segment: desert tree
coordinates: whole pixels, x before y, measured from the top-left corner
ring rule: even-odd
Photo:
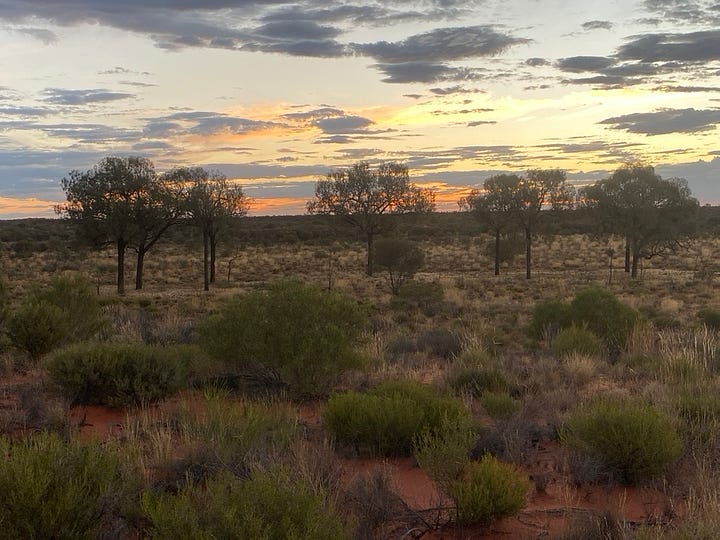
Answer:
[[[396,162],[382,162],[374,169],[366,162],[359,162],[348,168],[340,169],[329,173],[327,177],[318,181],[315,188],[315,198],[307,203],[307,210],[309,214],[332,215],[337,216],[359,229],[365,237],[367,246],[367,257],[366,272],[370,277],[373,273],[373,241],[376,236],[390,229],[394,224],[386,218],[391,214],[432,212],[435,207],[433,190],[421,188],[410,182],[408,167]]]
[[[692,197],[686,181],[682,179],[664,179],[656,174],[652,166],[634,162],[618,168],[610,177],[585,188],[583,192],[583,200],[595,213],[600,227],[607,232],[620,235],[625,238],[631,261],[631,277],[637,278],[639,262],[643,258],[648,259],[684,245],[684,241],[693,235],[695,229],[698,201]]]
[[[185,214],[201,231],[203,239],[203,268],[204,290],[208,291],[211,283],[215,283],[216,251],[220,232],[227,227],[233,218],[246,215],[250,204],[248,197],[244,193],[242,187],[232,182],[224,175],[216,171],[209,171],[201,167],[181,167],[167,172],[164,176],[168,182],[183,186],[185,197],[183,208]]]
[[[379,269],[387,271],[392,294],[398,295],[402,286],[407,280],[412,278],[415,274],[424,265],[424,253],[416,243],[406,239],[389,237],[391,238],[379,238],[374,244],[373,260]]]
[[[115,245],[117,253],[117,290],[120,295],[124,293],[124,282],[125,254],[128,247],[134,247],[137,253],[136,289],[142,288],[142,274],[145,255],[177,218],[177,201],[173,200],[172,193],[156,174],[153,163],[148,159],[140,157],[105,157],[89,171],[71,171],[68,176],[61,180],[61,186],[66,195],[67,203],[56,206],[56,212],[77,224],[84,239],[96,246]]]
[[[532,243],[533,237],[537,231],[543,212],[550,210],[558,210],[571,207],[574,200],[573,190],[567,186],[565,172],[558,169],[535,169],[527,172],[525,176],[521,178],[517,188],[518,208],[516,213],[519,224],[524,233],[526,252],[526,278],[531,279]]]
[[[501,236],[516,225],[520,208],[519,192],[522,179],[518,176],[513,174],[501,174],[490,177],[484,181],[482,189],[473,189],[468,196],[460,200],[459,204],[461,208],[471,211],[475,217],[491,231],[494,237],[494,275],[500,275],[501,247]]]

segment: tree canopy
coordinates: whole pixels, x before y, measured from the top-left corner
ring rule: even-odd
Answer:
[[[338,216],[356,227],[365,235],[367,243],[367,264],[366,271],[369,276],[373,273],[372,251],[374,237],[392,227],[392,223],[385,218],[389,214],[432,212],[435,208],[434,194],[431,190],[421,188],[410,182],[408,167],[396,162],[382,162],[374,169],[366,162],[359,162],[349,168],[336,170],[317,182],[315,190],[315,199],[307,203],[308,213]]]
[[[694,219],[699,205],[697,200],[692,197],[686,181],[682,179],[664,179],[656,174],[652,166],[635,163],[620,167],[610,177],[584,189],[583,194],[586,203],[595,213],[601,227],[607,232],[621,235],[626,239],[632,260],[631,277],[637,277],[639,261],[643,258],[650,258],[682,245],[682,240],[693,234],[696,224]]]

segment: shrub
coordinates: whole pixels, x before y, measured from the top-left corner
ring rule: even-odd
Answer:
[[[27,440],[10,442],[4,437],[0,437],[0,453],[3,457],[3,464],[0,468],[0,492],[4,493],[0,508],[0,520],[3,530],[3,538],[12,539],[43,538],[69,539],[96,538],[111,525],[117,528],[124,512],[130,508],[139,485],[133,474],[124,468],[114,453],[96,444],[69,443],[52,434],[40,433]]]
[[[65,319],[63,327],[65,334],[65,343],[88,340],[99,337],[108,327],[108,320],[104,317],[95,291],[91,283],[82,274],[72,273],[65,273],[53,278],[48,287],[35,289],[31,293],[30,297],[35,300],[44,301],[56,306],[62,310]]]
[[[456,394],[469,394],[475,397],[478,397],[487,391],[494,392],[510,392],[511,385],[502,370],[496,367],[476,365],[465,365],[461,363],[451,367],[446,376],[446,382]]]
[[[73,403],[105,405],[119,407],[157,401],[175,392],[186,383],[189,360],[180,354],[181,348],[164,348],[139,344],[111,343],[95,343],[89,342],[71,345],[54,353],[47,359],[47,367],[50,378]]]
[[[577,325],[584,326],[598,337],[604,340],[611,352],[617,352],[624,346],[638,318],[638,312],[623,304],[609,291],[598,288],[589,288],[577,293],[570,305],[573,320]]]
[[[350,537],[349,531],[336,510],[303,483],[291,481],[283,470],[257,471],[244,481],[227,474],[208,481],[204,487],[190,484],[176,495],[146,492],[142,498],[142,508],[150,523],[149,535],[154,538],[168,539],[181,538],[253,538],[269,540],[301,539],[306,538],[334,540]]]
[[[424,254],[416,243],[405,239],[395,238],[378,238],[374,244],[373,255],[374,261],[378,269],[387,271],[390,283],[392,295],[398,295],[404,283],[411,278],[424,265]]]
[[[585,328],[572,325],[570,327],[562,329],[557,335],[554,342],[554,349],[556,354],[561,357],[566,357],[574,355],[582,355],[591,356],[598,355],[601,351],[601,343],[599,338],[589,330]]]
[[[318,287],[295,281],[273,283],[267,291],[256,291],[235,299],[226,305],[218,314],[211,317],[200,329],[202,346],[214,357],[236,365],[242,370],[262,369],[276,372],[294,397],[303,398],[327,394],[341,372],[361,365],[361,360],[354,348],[366,321],[366,315],[354,300],[338,293],[323,291]]]
[[[431,355],[449,359],[456,356],[461,352],[463,345],[461,338],[456,332],[442,329],[434,329],[422,333],[418,336],[417,341],[418,348],[431,354]]]
[[[404,310],[419,309],[426,317],[432,317],[441,311],[444,295],[443,287],[438,283],[410,280],[403,285],[398,294],[391,299],[390,308],[397,310]]]
[[[553,336],[561,329],[570,326],[573,319],[572,310],[568,304],[558,301],[545,301],[537,304],[533,311],[529,331],[532,338],[541,340],[548,336]]]
[[[368,393],[349,392],[332,396],[329,400],[323,419],[325,426],[338,442],[355,447],[357,451],[365,448],[375,455],[409,455],[412,451],[413,439],[425,430],[436,431],[441,427],[444,418],[459,422],[469,417],[469,413],[458,400],[439,396],[429,387],[410,381],[397,381],[383,383]]]
[[[442,421],[440,426],[434,430],[426,429],[416,436],[413,443],[413,455],[420,466],[442,489],[446,490],[451,482],[457,479],[470,461],[470,451],[475,441],[476,429],[468,417],[456,419],[450,419],[446,417]]]
[[[706,308],[698,311],[697,315],[701,322],[710,329],[716,330],[720,330],[720,310]]]
[[[599,460],[613,472],[619,481],[626,483],[635,483],[641,480],[657,476],[662,473],[666,466],[679,457],[681,450],[681,440],[674,428],[671,419],[659,411],[644,403],[627,400],[599,399],[578,407],[570,413],[560,432],[560,437],[563,442],[577,451]]]
[[[506,392],[493,392],[485,391],[480,396],[480,403],[488,415],[495,419],[511,417],[517,411],[521,405]]]
[[[8,335],[13,346],[28,353],[32,362],[37,362],[40,358],[60,345],[66,339],[65,328],[65,317],[61,309],[46,301],[36,300],[23,303],[10,317],[8,323]]]
[[[479,461],[471,463],[460,478],[450,485],[450,495],[456,505],[458,522],[463,525],[479,523],[487,523],[492,520],[513,515],[521,509],[524,503],[526,493],[530,487],[530,482],[526,474],[512,465],[500,462],[495,458],[487,454]]]

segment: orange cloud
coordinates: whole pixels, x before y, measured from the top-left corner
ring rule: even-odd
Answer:
[[[47,201],[36,198],[22,198],[0,197],[0,219],[14,219],[30,217],[46,217],[44,218],[56,217],[54,210],[54,206],[59,203],[56,201]]]

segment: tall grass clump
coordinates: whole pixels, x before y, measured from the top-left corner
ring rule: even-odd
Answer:
[[[146,532],[150,538],[166,539],[187,538],[209,539],[214,538],[241,538],[271,540],[301,539],[338,540],[351,537],[348,526],[341,518],[338,510],[301,482],[291,480],[286,471],[280,470],[256,471],[246,480],[227,474],[208,480],[204,486],[189,484],[177,494],[145,492],[142,498],[142,509],[149,523]]]
[[[557,355],[564,358],[570,356],[577,355],[594,356],[600,354],[601,350],[601,341],[593,332],[586,328],[573,325],[559,331],[554,342],[554,350]]]
[[[601,462],[618,482],[633,484],[662,474],[666,467],[680,456],[682,443],[670,417],[649,405],[638,401],[619,399],[601,398],[581,405],[569,413],[565,423],[560,430],[560,437],[562,442],[579,453]]]
[[[23,540],[30,538],[91,539],[101,537],[101,532],[109,530],[123,530],[121,524],[129,519],[139,491],[139,484],[132,471],[127,469],[114,452],[97,444],[64,441],[57,435],[41,433],[26,440],[11,441],[0,436],[0,455],[4,456],[0,471],[0,491],[3,495],[0,505],[0,520],[3,538]]]
[[[202,347],[214,357],[236,367],[241,372],[273,372],[278,376],[292,397],[299,399],[327,395],[340,374],[347,370],[362,366],[362,361],[355,349],[366,322],[366,314],[356,301],[339,293],[324,291],[318,287],[295,281],[284,281],[270,285],[266,291],[255,291],[232,300],[215,315],[210,317],[200,329]]]
[[[68,346],[53,353],[47,360],[46,364],[50,379],[66,397],[76,404],[92,404],[122,407],[154,402],[174,393],[186,384],[190,360],[181,353],[179,348],[165,348],[133,343],[87,342]]]
[[[469,422],[469,412],[458,399],[440,396],[433,388],[411,381],[387,381],[367,393],[351,392],[331,396],[322,419],[327,429],[339,443],[354,447],[357,451],[366,450],[372,454],[381,456],[398,455],[410,455],[413,449],[413,440],[425,431],[436,431],[440,429],[444,421],[461,422]]]

